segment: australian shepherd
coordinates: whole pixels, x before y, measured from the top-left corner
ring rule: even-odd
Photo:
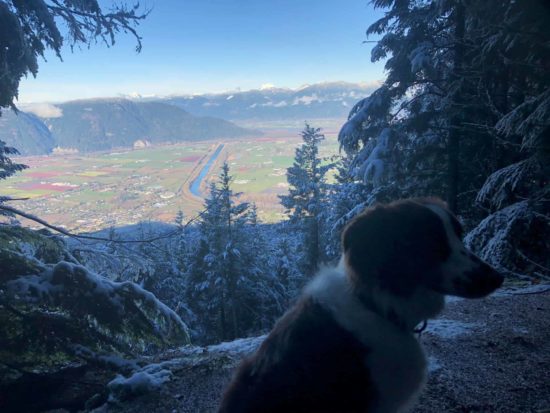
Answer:
[[[435,199],[409,199],[369,208],[352,220],[343,231],[342,240],[343,255],[338,267],[322,270],[306,288],[300,299],[277,323],[255,354],[242,362],[224,396],[220,409],[222,413],[261,412],[369,412],[386,413],[404,411],[414,400],[426,379],[426,359],[414,332],[418,324],[442,312],[445,294],[469,298],[485,297],[499,287],[504,279],[494,269],[466,249],[461,240],[463,227],[442,201]]]

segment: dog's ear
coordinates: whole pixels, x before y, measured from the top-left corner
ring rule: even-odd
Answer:
[[[429,267],[439,261],[445,252],[438,250],[445,247],[446,241],[444,230],[430,210],[420,203],[413,200],[407,200],[368,209],[350,222],[344,230],[342,236],[342,244],[346,262],[352,271],[350,273],[356,286],[375,281],[381,287],[399,295],[410,295],[420,283],[421,284]]]
[[[381,205],[368,209],[353,219],[345,228],[342,235],[342,244],[346,262],[351,270],[350,275],[355,286],[359,287],[364,283],[376,281],[383,287],[388,288],[397,293],[405,293],[410,287],[406,281],[400,280],[402,271],[398,263],[403,259],[399,255],[405,248],[404,243],[407,241],[403,239],[399,226],[398,211],[388,206]]]

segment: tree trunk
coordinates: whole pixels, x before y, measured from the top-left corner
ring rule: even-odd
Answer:
[[[448,176],[447,199],[448,206],[453,212],[458,213],[458,204],[457,200],[459,188],[459,161],[462,115],[461,117],[462,103],[461,82],[464,75],[463,69],[464,51],[465,12],[463,3],[460,1],[457,3],[454,15],[454,22],[455,26],[454,33],[454,60],[453,69],[451,75],[451,85],[454,83],[456,87],[451,98],[451,105],[452,109],[450,123],[449,139],[447,147],[448,161]]]
[[[227,323],[226,319],[225,302],[225,298],[223,292],[222,294],[221,300],[220,319],[220,337],[222,341],[226,339],[227,337]]]
[[[312,219],[312,246],[313,272],[314,274],[317,270],[320,259],[319,254],[320,256],[319,237],[319,229],[318,225],[317,216],[313,216]]]
[[[232,302],[232,310],[231,308],[232,314],[233,334],[232,340],[233,339],[237,339],[235,338],[239,337],[238,325],[236,307],[236,300],[233,299]]]

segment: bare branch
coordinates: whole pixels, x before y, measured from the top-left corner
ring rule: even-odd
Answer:
[[[29,197],[15,198],[7,197],[3,197],[1,201],[3,202],[18,201],[25,201],[30,199]]]
[[[181,233],[182,229],[187,227],[200,218],[204,212],[201,212],[191,219],[184,225],[176,229],[165,234],[150,238],[141,240],[119,240],[103,237],[75,234],[70,232],[63,228],[51,224],[40,218],[10,206],[0,204],[0,209],[20,216],[38,223],[46,227],[69,237],[79,239],[84,239],[124,244],[125,243],[151,243],[158,240],[169,238]]]

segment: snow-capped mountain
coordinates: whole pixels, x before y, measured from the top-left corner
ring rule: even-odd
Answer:
[[[174,96],[161,100],[182,108],[194,115],[219,117],[229,120],[246,120],[267,121],[291,119],[296,120],[325,119],[340,119],[345,118],[350,110],[356,102],[370,94],[378,85],[374,83],[365,84],[341,82],[328,82],[304,86],[298,89],[277,88],[272,86],[248,91],[227,92],[216,94]]]

